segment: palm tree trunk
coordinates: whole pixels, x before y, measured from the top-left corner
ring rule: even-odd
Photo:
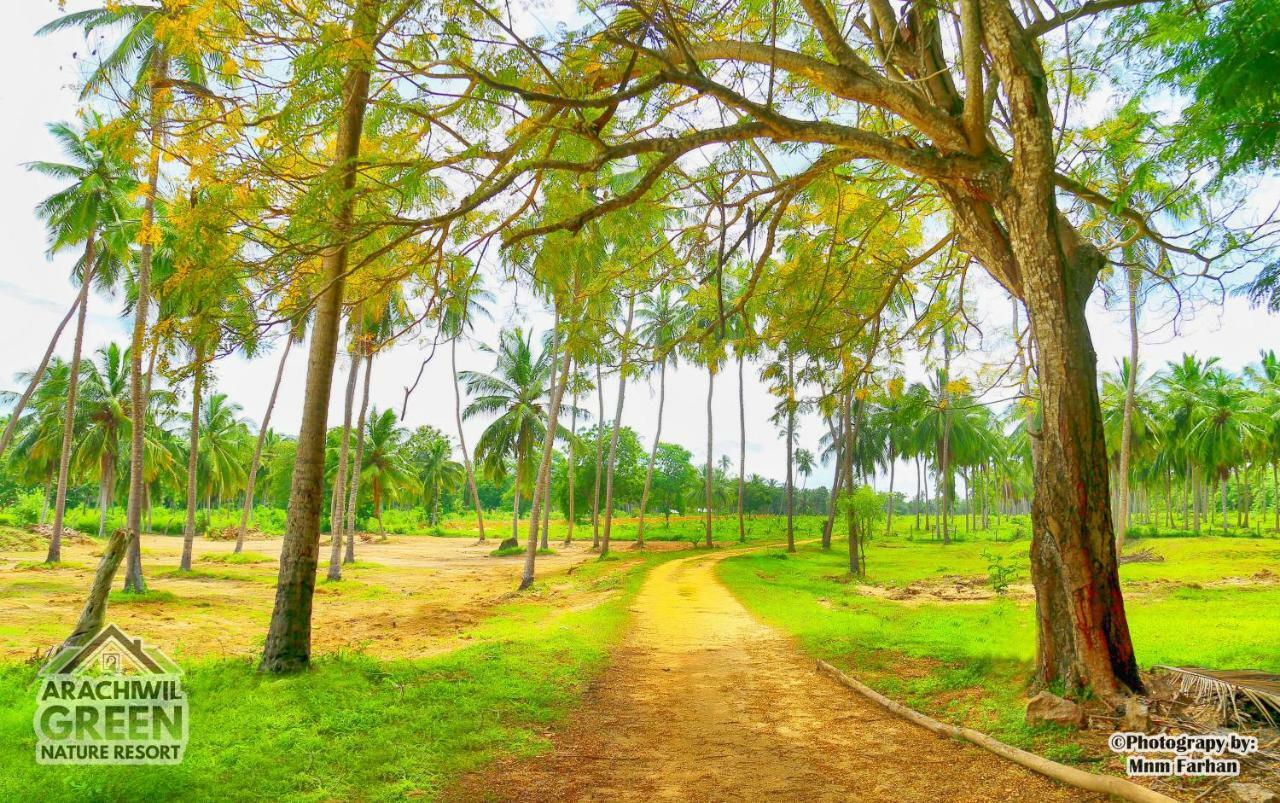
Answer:
[[[737,512],[739,535],[739,543],[746,543],[744,510],[745,500],[745,464],[746,448],[745,439],[746,435],[745,416],[744,366],[745,358],[741,353],[738,357],[738,386],[740,445],[739,474]]]
[[[106,534],[106,525],[109,508],[110,498],[109,491],[110,481],[104,467],[103,474],[100,480],[99,497],[99,526],[98,535],[99,539],[103,539]]]
[[[615,414],[611,434],[606,468],[604,512],[605,517],[600,551],[603,558],[609,552],[611,529],[613,514],[613,493],[617,446],[619,438],[626,390],[626,376],[629,354],[629,342],[634,316],[635,294],[629,298],[627,318],[621,342],[618,384],[618,391]]]
[[[191,571],[192,550],[196,524],[196,514],[198,470],[199,426],[200,409],[204,375],[204,358],[202,349],[197,346],[194,357],[195,363],[193,378],[191,420],[190,424],[186,507],[183,546],[180,571]]]
[[[551,484],[550,462],[548,464],[546,471],[542,472],[542,478],[539,491],[541,496],[540,505],[542,517],[540,539],[540,548],[549,550],[549,524],[551,504],[550,494]],[[557,384],[557,374],[556,349],[559,345],[558,339],[553,333],[552,364],[549,382],[553,392]],[[568,376],[568,365],[566,361],[564,376],[567,384]],[[557,314],[555,323],[558,331],[559,319]],[[554,454],[554,434],[552,440]]]
[[[485,543],[484,519],[475,478],[475,473],[466,442],[462,422],[462,413],[460,389],[456,364],[456,348],[458,335],[451,340],[451,366],[455,396],[455,418],[459,440],[468,482],[477,519],[478,533],[478,543]]]
[[[559,381],[552,386],[552,394],[538,475],[538,482],[549,476],[552,456],[554,449],[559,410],[564,390],[568,383],[571,352],[565,348],[563,360],[564,365]],[[530,587],[534,581],[538,541],[535,530],[538,510],[532,510],[531,530],[526,548],[525,562],[519,590],[524,590]]]
[[[260,670],[293,673],[309,666],[312,604],[318,556],[320,510],[323,500],[325,438],[328,405],[338,342],[342,298],[348,251],[346,240],[351,228],[361,133],[371,71],[371,60],[366,57],[352,57],[344,85],[342,118],[335,144],[334,169],[339,172],[333,227],[334,245],[321,259],[321,292],[316,304],[303,410],[275,603]],[[372,42],[378,27],[380,0],[357,0],[352,19],[352,35],[358,41]]]
[[[578,408],[577,404],[578,398],[576,388],[572,400],[572,408],[571,437],[568,444],[568,459],[567,472],[568,494],[568,513],[566,537],[564,542],[566,546],[572,543],[575,518],[575,496],[574,485],[576,470],[575,448],[577,431],[576,427]],[[569,375],[572,382],[573,366],[571,362]]]
[[[667,361],[663,358],[659,371],[659,392],[656,428],[648,462],[640,504],[635,548],[644,549],[644,535],[645,515],[652,484],[652,480],[656,457],[661,435],[665,400],[665,377]]]
[[[601,363],[597,362],[596,367],[596,385],[598,405],[598,417],[597,421],[594,487],[592,500],[593,550],[598,550],[600,546],[599,513],[601,488],[603,473],[603,438],[604,404]]]
[[[27,386],[10,413],[8,422],[0,439],[0,458],[5,453],[11,442],[22,414],[28,402],[43,378],[61,335],[72,316],[81,306],[83,293],[78,293],[73,302],[56,328],[41,361],[31,376]]]
[[[516,456],[515,469],[513,476],[513,513],[511,543],[515,544],[519,544],[519,538],[518,527],[520,507],[520,473],[524,458],[524,451],[522,447],[518,447]]]
[[[707,414],[707,448],[705,482],[705,545],[709,548],[713,547],[712,534],[713,476],[713,426],[712,411],[715,371],[714,363],[710,363],[708,367],[708,386],[706,410]]]
[[[337,469],[333,494],[333,512],[331,516],[331,551],[327,576],[328,581],[341,581],[341,561],[346,505],[347,478],[352,416],[355,392],[360,366],[360,356],[358,348],[353,344],[351,354],[350,366],[344,398],[344,416],[340,440]]]
[[[794,490],[794,448],[795,422],[794,399],[787,399],[786,450],[786,517],[787,553],[795,553],[794,522],[795,507]],[[794,357],[788,352],[788,392],[794,395]]]
[[[348,473],[349,477],[348,484],[349,488],[345,519],[346,543],[343,563],[355,563],[354,546],[356,523],[356,516],[364,454],[366,416],[369,400],[372,363],[374,353],[370,350],[365,357],[365,366],[361,404],[357,420],[356,435],[355,459]]]
[[[886,520],[886,534],[892,533],[892,523],[895,504],[893,495],[896,469],[896,457],[891,450],[890,455],[888,498]]]
[[[145,443],[145,429],[148,407],[148,393],[143,389],[142,360],[150,308],[150,279],[153,249],[154,210],[158,184],[163,134],[164,108],[168,93],[166,86],[168,62],[162,50],[156,50],[149,107],[150,149],[143,207],[138,236],[140,244],[135,289],[135,315],[130,353],[131,416],[132,422],[129,485],[126,520],[129,539],[124,590],[134,593],[144,593],[146,589],[140,558],[140,540],[143,499]]]
[[[260,465],[265,439],[268,432],[271,417],[278,395],[285,366],[293,340],[291,336],[286,336],[284,349],[279,363],[274,384],[255,444],[255,449],[247,479],[244,504],[238,529],[234,553],[242,552],[245,534],[253,506],[257,474]]]
[[[71,449],[74,438],[75,414],[84,331],[89,295],[93,277],[94,253],[96,232],[92,226],[86,239],[82,285],[73,309],[78,308],[77,323],[67,388],[55,503],[53,530],[46,558],[47,563],[60,563],[60,550],[65,508]],[[16,422],[19,411],[15,409],[10,420]],[[37,373],[43,373],[43,364]]]

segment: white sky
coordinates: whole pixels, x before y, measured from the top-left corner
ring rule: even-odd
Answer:
[[[84,38],[75,33],[36,39],[34,31],[60,13],[55,0],[27,0],[6,5],[0,39],[0,107],[9,110],[0,138],[0,232],[5,247],[0,280],[0,388],[16,388],[15,373],[34,367],[75,292],[67,276],[75,257],[69,252],[50,260],[46,254],[45,233],[32,208],[56,187],[54,182],[24,170],[22,163],[62,156],[43,126],[48,122],[75,118],[73,52],[84,50]],[[1203,309],[1175,333],[1168,327],[1143,332],[1144,365],[1152,367],[1186,352],[1219,356],[1232,371],[1256,359],[1259,348],[1275,348],[1278,320],[1231,297],[1224,306]],[[680,443],[693,452],[695,463],[705,457],[705,372],[683,367],[668,373],[667,411],[662,440]],[[768,421],[774,402],[749,365],[746,395],[748,471],[781,479],[785,471],[785,447],[775,428]],[[277,351],[251,363],[234,357],[216,366],[217,387],[243,406],[246,417],[260,420],[270,392],[278,357]],[[432,424],[451,434],[455,433],[448,353],[442,349],[426,370],[408,411],[404,425]],[[380,408],[400,407],[404,386],[412,382],[425,349],[420,343],[407,342],[377,358],[370,402]],[[736,465],[738,451],[737,382],[732,369],[717,378],[715,413],[715,455],[729,455]],[[297,432],[305,377],[305,346],[293,349],[272,424],[278,431]],[[1128,348],[1124,316],[1095,304],[1090,316],[1101,370],[1111,370]],[[112,340],[127,342],[129,322],[119,318],[120,300],[96,296],[92,299],[86,337],[86,353]],[[656,388],[629,388],[624,422],[647,438],[656,424]],[[529,322],[531,315],[513,305],[507,293],[504,304],[494,311],[494,324],[480,329],[479,336],[493,343],[498,325]],[[459,369],[491,369],[491,357],[460,346]],[[347,365],[344,359],[335,378],[330,423],[341,421],[341,394]],[[800,445],[816,451],[822,425],[815,419],[802,422]],[[1009,315],[1007,305],[992,312],[992,335],[1007,331]],[[606,412],[612,415],[617,379],[606,378]],[[898,471],[900,489],[914,492],[914,472]],[[467,424],[468,444],[474,444],[484,423],[476,420]],[[809,485],[829,482],[832,468],[820,466]],[[59,353],[70,355],[70,325]],[[533,323],[543,327],[548,317],[539,312],[532,315]],[[84,3],[69,2],[68,11],[88,6]],[[594,400],[583,400],[579,405],[594,410]]]

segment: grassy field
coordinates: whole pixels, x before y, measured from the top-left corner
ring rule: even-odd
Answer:
[[[947,721],[978,728],[1006,741],[1062,759],[1086,760],[1090,757],[1077,742],[1050,728],[1034,730],[1024,724],[1025,691],[1035,650],[1034,600],[1028,579],[1028,539],[998,540],[992,535],[972,535],[945,546],[927,536],[899,533],[875,538],[868,549],[868,578],[850,579],[842,542],[825,554],[814,544],[803,545],[795,556],[774,550],[729,558],[719,565],[720,576],[749,608],[766,621],[795,636],[802,650],[837,664],[880,691]],[[1280,575],[1280,539],[1273,537],[1145,538],[1130,544],[1130,550],[1151,548],[1164,562],[1125,564],[1121,569],[1129,619],[1141,667],[1170,664],[1280,671]],[[994,592],[988,571],[996,561],[1017,570],[1005,595]]]
[[[204,798],[309,800],[430,798],[450,779],[501,754],[527,754],[545,748],[545,730],[571,707],[588,681],[602,670],[609,647],[621,636],[629,602],[648,568],[679,552],[625,553],[606,561],[586,561],[569,573],[558,572],[541,581],[528,596],[510,597],[453,638],[453,648],[422,659],[385,659],[372,652],[339,651],[322,655],[309,674],[282,678],[259,676],[252,658],[183,660],[191,711],[191,735],[184,764],[171,767],[44,767],[34,764],[33,716],[36,666],[12,661],[0,667],[0,800],[24,799],[36,788],[44,800],[87,800]],[[384,592],[377,590],[378,565],[368,565],[361,580],[344,580],[343,592],[353,592],[343,603],[358,607],[384,604]],[[162,589],[127,606],[152,605],[183,615],[184,598]],[[212,561],[212,565],[259,562],[253,556]],[[246,579],[214,577],[205,582],[236,583]],[[10,587],[7,593],[41,593]]]

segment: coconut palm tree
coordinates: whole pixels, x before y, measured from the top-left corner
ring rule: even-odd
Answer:
[[[132,425],[127,365],[129,351],[111,343],[97,351],[98,360],[87,362],[80,405],[84,423],[74,457],[77,473],[97,478],[99,482],[99,537],[104,536],[108,511],[113,500],[125,437],[131,437]]]
[[[69,29],[82,29],[87,36],[101,29],[124,28],[119,40],[84,82],[83,98],[124,77],[135,101],[145,101],[149,142],[141,217],[135,291],[130,373],[131,410],[142,420],[148,407],[144,392],[142,361],[151,303],[151,276],[158,181],[170,100],[175,88],[187,94],[207,95],[205,57],[198,46],[199,36],[191,36],[192,26],[178,17],[189,12],[188,5],[140,2],[125,4],[111,2],[102,7],[67,14],[39,29],[38,36]],[[145,425],[131,427],[127,529],[130,537],[125,582],[126,591],[145,592],[140,555],[140,536],[144,486]],[[161,30],[183,30],[188,40],[186,45],[172,52]],[[78,625],[74,638],[83,637]]]
[[[663,284],[655,291],[640,297],[636,311],[638,322],[636,334],[639,340],[652,354],[651,360],[658,370],[658,392],[657,423],[648,461],[638,514],[636,548],[644,548],[645,515],[652,485],[654,467],[661,436],[665,401],[665,382],[668,365],[675,367],[680,356],[674,346],[685,333],[690,317],[687,305],[683,303],[681,291],[671,284]]]
[[[802,514],[804,511],[804,505],[805,493],[807,490],[807,481],[811,476],[816,465],[815,458],[813,452],[802,447],[795,450],[794,460],[796,471],[803,477],[801,490]]]
[[[464,420],[481,415],[497,416],[482,433],[474,454],[488,477],[495,479],[505,476],[509,465],[514,475],[512,539],[518,541],[518,522],[522,490],[532,490],[536,468],[534,458],[537,446],[545,436],[551,367],[550,354],[545,351],[535,355],[530,335],[518,328],[501,332],[497,349],[483,348],[496,357],[493,373],[466,371],[459,373],[473,399],[463,413]]]
[[[78,297],[77,320],[66,391],[52,534],[46,560],[51,564],[59,561],[80,369],[85,323],[91,287],[94,283],[109,289],[116,284],[122,257],[127,260],[127,246],[122,247],[119,236],[123,223],[131,217],[131,195],[135,185],[126,162],[93,131],[103,124],[97,114],[86,116],[86,131],[79,130],[66,123],[53,123],[47,128],[60,144],[67,162],[33,162],[26,166],[32,171],[67,182],[66,186],[47,197],[37,207],[37,213],[50,229],[50,255],[69,247],[83,246],[83,254],[74,268],[81,285]]]
[[[446,436],[437,432],[419,449],[415,450],[411,462],[417,470],[423,493],[429,512],[429,525],[435,527],[439,521],[441,501],[445,494],[455,492],[465,479],[465,469],[463,465],[452,458],[452,445]]]
[[[375,406],[370,412],[365,433],[364,463],[361,472],[361,482],[368,485],[374,516],[378,523],[380,539],[386,538],[382,515],[384,503],[412,484],[413,478],[411,467],[407,464],[403,450],[406,434],[405,430],[398,426],[394,410],[388,409],[379,412]]]
[[[455,400],[455,423],[466,476],[477,521],[479,543],[485,543],[484,514],[477,488],[474,469],[463,428],[463,414],[461,388],[457,366],[457,346],[459,340],[469,337],[477,320],[490,317],[487,306],[493,302],[493,294],[484,288],[478,271],[471,271],[466,280],[455,285],[443,303],[444,307],[441,323],[441,332],[450,339],[450,360]]]

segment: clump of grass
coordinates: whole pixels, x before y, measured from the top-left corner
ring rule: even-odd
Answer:
[[[522,555],[526,554],[526,546],[516,545],[497,549],[490,552],[490,556],[495,557],[504,557]],[[558,554],[552,549],[549,548],[545,549],[541,548],[537,550],[537,555],[551,555]]]
[[[209,553],[201,556],[200,561],[225,564],[250,564],[275,562],[276,559],[261,553],[248,551],[238,553],[228,552]]]
[[[171,592],[162,590],[150,589],[142,593],[128,592],[118,589],[112,591],[109,596],[109,602],[113,604],[143,604],[176,603],[181,601],[179,597]]]

